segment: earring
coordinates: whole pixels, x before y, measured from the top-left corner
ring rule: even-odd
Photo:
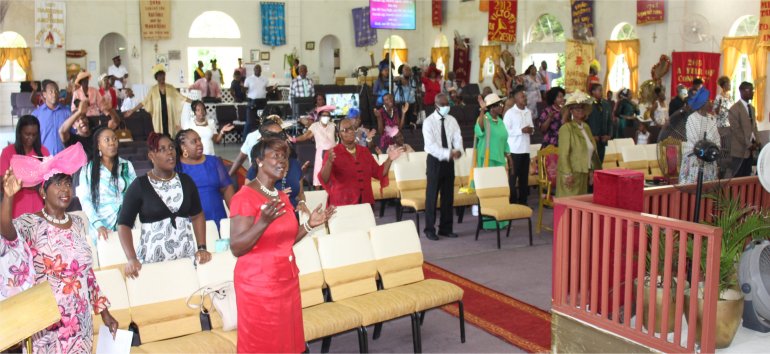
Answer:
[[[46,195],[43,195],[42,198],[44,201],[46,199]]]
[[[103,151],[99,150],[99,157],[102,157],[102,152]]]
[[[183,150],[183,156],[184,158],[188,158],[189,156],[188,152],[185,150]]]
[[[262,167],[263,165],[263,163],[259,163],[258,166],[258,167]]]

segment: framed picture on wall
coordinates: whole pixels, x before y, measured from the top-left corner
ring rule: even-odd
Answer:
[[[269,61],[270,59],[270,52],[261,52],[260,55],[260,60],[265,61]]]
[[[250,62],[257,62],[259,59],[260,61],[260,50],[255,49],[251,49],[253,50],[250,50]]]
[[[307,41],[309,42],[306,42],[306,50],[311,50],[311,51],[315,49],[315,42],[311,41]]]

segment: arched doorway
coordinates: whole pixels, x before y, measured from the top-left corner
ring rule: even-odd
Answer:
[[[563,66],[565,62],[565,55],[564,57],[566,35],[563,24],[555,15],[548,13],[544,13],[539,16],[531,26],[527,34],[523,57],[519,65],[523,74],[530,65],[535,65],[539,70],[542,62],[546,63],[549,72],[556,72],[557,65]],[[563,78],[559,78],[548,84],[555,86],[561,86],[563,82]]]
[[[405,42],[403,38],[397,35],[389,35],[385,41],[383,48],[383,52],[382,57],[384,58],[386,53],[390,53],[392,49],[393,53],[391,57],[392,67],[397,68],[408,61],[408,50]]]
[[[335,69],[339,67],[339,57],[340,41],[335,35],[327,35],[320,40],[319,47],[319,79],[321,84],[335,84]]]
[[[127,51],[126,48],[126,39],[120,34],[113,32],[107,34],[101,39],[99,49],[100,57],[100,69],[99,73],[91,73],[97,77],[102,73],[107,73],[108,69],[112,64],[112,58],[117,55],[121,55],[125,61]]]

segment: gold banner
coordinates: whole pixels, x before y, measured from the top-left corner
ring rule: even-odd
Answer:
[[[140,0],[140,15],[142,38],[151,40],[166,39],[171,39],[170,29],[171,27],[171,1],[167,0]]]
[[[594,43],[578,41],[569,39],[567,41],[565,57],[566,61],[565,66],[565,88],[568,93],[574,92],[576,90],[586,91],[588,75],[591,62],[594,60]]]

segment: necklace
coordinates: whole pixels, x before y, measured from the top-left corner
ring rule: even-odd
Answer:
[[[51,223],[61,225],[68,223],[70,219],[69,220],[69,216],[65,211],[63,219],[57,219],[50,215],[45,211],[44,207],[41,211],[45,219]]]
[[[352,148],[348,148],[346,145],[345,148],[349,153],[354,154],[356,153],[356,149],[355,144]]]
[[[197,118],[195,121],[196,126],[208,126],[208,122],[206,121],[202,122],[202,123],[197,121]]]
[[[278,190],[274,188],[271,190],[266,187],[258,178],[255,179],[259,182],[261,191],[266,195],[270,197],[274,198],[278,196]]]
[[[166,178],[165,179],[158,176],[154,171],[155,170],[151,170],[151,173],[154,179],[155,179],[162,182],[167,182],[174,178],[175,177],[175,173],[173,171],[170,177]]]

